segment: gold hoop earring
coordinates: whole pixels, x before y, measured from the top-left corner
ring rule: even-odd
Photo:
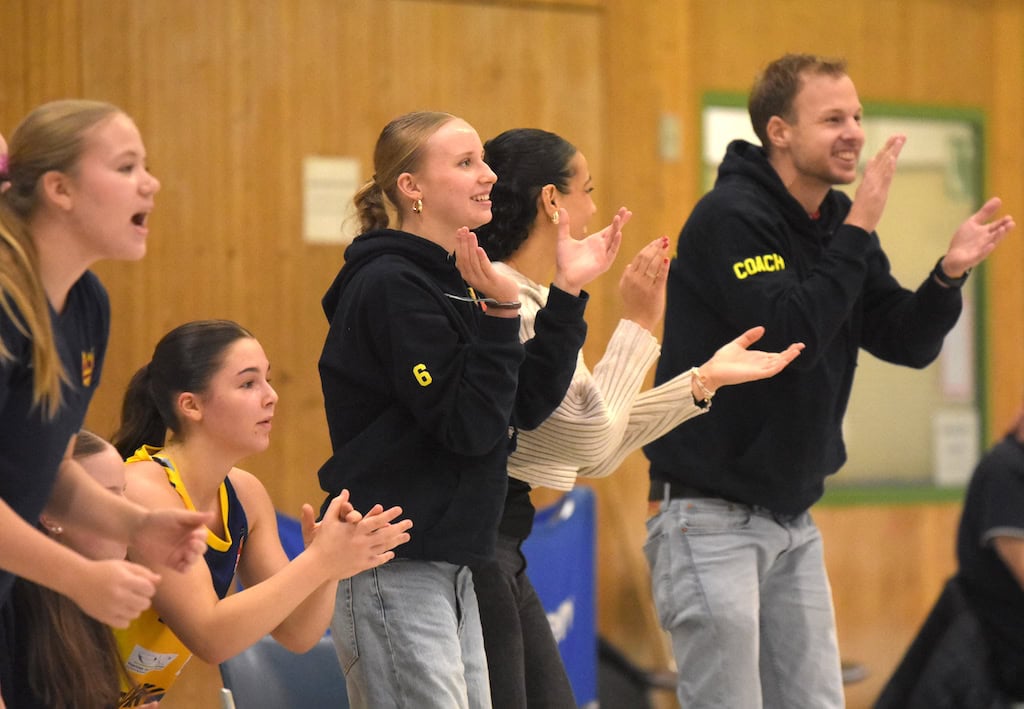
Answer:
[[[558,225],[560,220],[559,214],[558,210],[551,215],[550,219],[552,224],[554,225]]]
[[[412,211],[417,214],[422,213],[423,208],[423,204],[422,199],[417,198],[414,202],[412,206]]]

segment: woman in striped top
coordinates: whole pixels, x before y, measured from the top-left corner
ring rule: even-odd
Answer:
[[[668,239],[662,236],[645,246],[627,266],[620,281],[623,315],[600,361],[591,372],[580,356],[571,386],[557,410],[535,430],[519,432],[517,448],[508,461],[509,484],[495,561],[473,569],[484,634],[494,707],[577,707],[543,608],[527,577],[521,545],[531,531],[534,509],[528,493],[535,485],[570,491],[578,476],[601,477],[614,472],[628,454],[694,416],[706,412],[717,387],[774,376],[798,355],[803,345],[795,344],[778,354],[747,349],[763,335],[763,327],[752,328],[718,350],[710,360],[653,389],[641,391],[644,378],[661,351],[653,331],[663,316],[668,262]],[[533,338],[534,316],[547,300],[547,284],[555,267],[555,250],[560,214],[568,213],[573,238],[581,239],[596,208],[591,197],[593,184],[584,155],[558,135],[537,129],[516,129],[503,133],[485,144],[485,160],[499,177],[491,192],[493,220],[476,230],[479,242],[500,270],[518,282],[521,302],[521,340]]]

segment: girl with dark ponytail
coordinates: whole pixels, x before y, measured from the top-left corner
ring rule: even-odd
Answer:
[[[353,509],[344,490],[331,500],[320,523],[315,525],[313,508],[306,504],[301,511],[306,550],[290,562],[281,546],[274,507],[265,487],[255,476],[235,466],[238,461],[267,448],[278,396],[269,381],[270,365],[260,344],[247,329],[227,319],[189,322],[167,333],[157,344],[150,362],[135,374],[124,397],[121,425],[113,441],[127,461],[127,496],[144,507],[202,511],[210,520],[205,561],[182,574],[164,573],[151,607],[126,629],[116,630],[119,648],[134,685],[125,685],[124,705],[162,699],[193,653],[212,665],[225,661],[269,633],[293,652],[305,652],[323,636],[331,616],[338,581],[392,559],[392,549],[408,540],[411,521],[392,522],[402,513],[399,507],[370,506],[365,518]],[[228,596],[236,574],[245,588]]]

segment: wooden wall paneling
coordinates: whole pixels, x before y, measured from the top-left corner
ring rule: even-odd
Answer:
[[[151,171],[161,180],[162,188],[156,198],[146,258],[136,264],[106,262],[95,267],[111,293],[113,315],[109,364],[88,422],[102,433],[109,433],[116,423],[121,396],[132,373],[147,362],[158,339],[170,329],[188,320],[210,317],[244,319],[230,309],[230,299],[237,289],[227,265],[236,208],[232,199],[228,125],[225,119],[229,76],[224,34],[226,3],[179,3],[88,3],[83,60],[89,94],[116,102],[136,118],[146,144]]]
[[[59,0],[40,7],[29,7],[31,0],[26,0],[22,7],[25,13],[24,36],[25,47],[31,54],[31,59],[25,62],[22,82],[26,88],[25,97],[30,105],[15,119],[19,121],[26,111],[44,101],[76,95],[81,89],[81,77],[79,64],[81,0]]]
[[[30,0],[6,0],[3,4],[4,28],[3,44],[4,60],[0,66],[0,130],[7,138],[30,109],[42,102],[79,93],[81,80],[77,59],[78,49],[79,0],[54,0],[42,7]]]
[[[695,3],[695,26],[701,27],[698,40],[702,60],[697,68],[702,88],[746,92],[759,68],[784,52],[808,52],[846,58],[862,99],[980,105],[987,101],[986,82],[977,80],[989,68],[982,49],[975,57],[955,49],[961,46],[986,46],[988,33],[986,16],[977,5],[946,0],[885,0],[876,3],[820,2],[774,2],[761,5],[755,13],[741,0]],[[954,48],[946,52],[935,51],[937,47]]]
[[[5,26],[6,30],[4,40],[5,60],[0,66],[0,131],[7,139],[13,130],[15,123],[25,112],[22,107],[28,102],[25,95],[29,89],[25,77],[27,73],[27,63],[30,54],[26,35],[27,13],[23,0],[19,2],[9,2],[5,7]]]
[[[989,439],[993,441],[1003,435],[1019,410],[1024,392],[1024,233],[1024,184],[1019,166],[1024,162],[1024,132],[1020,118],[1024,110],[1024,6],[1015,2],[995,2],[992,7],[985,45],[991,47],[992,63],[987,76],[991,102],[986,159],[989,177],[987,193],[1002,196],[1005,212],[1015,215],[1018,226],[987,262],[985,269],[987,309],[985,323],[988,340],[989,367],[987,381],[990,417]]]
[[[874,702],[917,632],[946,580],[955,570],[955,542],[961,507],[959,503],[863,506],[818,506],[812,512],[824,539],[826,565],[831,580],[841,655],[845,661],[861,664],[868,672],[866,680],[846,686],[848,709],[868,709]]]
[[[980,4],[945,0],[937,3],[932,0],[918,0],[907,4],[906,19],[902,43],[905,47],[905,63],[879,67],[872,73],[892,75],[900,79],[893,96],[898,99],[922,102],[974,106],[985,105],[989,99],[989,86],[983,79],[991,69],[993,45],[991,40],[989,15]],[[945,47],[947,51],[936,51],[936,47]]]
[[[350,37],[339,7],[326,3],[276,3],[269,6],[243,2],[236,4],[229,26],[235,68],[231,120],[233,131],[232,165],[236,165],[234,196],[239,202],[235,259],[244,271],[239,278],[240,311],[246,312],[247,322],[264,344],[272,365],[273,384],[280,396],[271,449],[246,463],[259,472],[279,509],[296,516],[304,502],[318,508],[323,496],[314,474],[329,449],[315,362],[326,326],[318,300],[341,260],[341,247],[307,245],[302,238],[302,158],[308,154],[348,154],[348,150],[328,149],[335,130],[343,134],[349,126],[340,121],[348,62],[337,55]]]
[[[635,213],[626,231],[623,246],[610,280],[616,284],[623,268],[641,247],[662,234],[674,239],[696,197],[696,97],[692,84],[695,33],[690,20],[692,2],[648,2],[641,11],[635,3],[617,0],[606,2],[607,19],[602,40],[609,52],[605,63],[609,154],[607,176],[599,182],[601,199],[628,206]],[[647,495],[649,484],[647,459],[639,452],[630,455],[613,476],[591,483],[598,493],[599,549],[598,581],[599,631],[642,667],[664,669],[671,666],[671,654],[651,603],[649,568],[642,552],[646,531]],[[677,159],[663,159],[659,150],[659,123],[663,118],[678,121],[681,156]],[[610,328],[622,316],[619,308],[607,312]],[[587,354],[593,364],[601,354]]]

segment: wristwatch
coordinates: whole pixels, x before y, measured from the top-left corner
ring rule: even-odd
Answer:
[[[959,278],[952,278],[945,273],[942,268],[943,257],[940,257],[933,270],[931,275],[942,284],[950,288],[959,288],[963,286],[969,276],[971,269],[967,269]]]

